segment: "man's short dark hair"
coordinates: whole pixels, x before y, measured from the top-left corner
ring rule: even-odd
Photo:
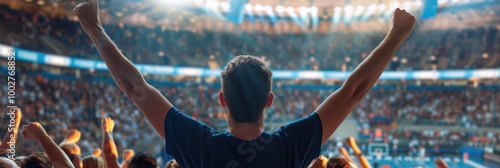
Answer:
[[[52,168],[52,165],[46,153],[40,152],[35,152],[24,159],[23,168]]]
[[[222,89],[223,94],[232,119],[240,123],[254,123],[263,115],[263,111],[268,101],[272,83],[272,73],[265,63],[257,57],[245,55],[243,56],[238,56],[230,61],[222,71],[221,73]]]
[[[127,161],[126,168],[156,168],[158,167],[156,161],[157,160],[150,155],[151,154],[143,153],[140,153],[136,154],[131,158]]]

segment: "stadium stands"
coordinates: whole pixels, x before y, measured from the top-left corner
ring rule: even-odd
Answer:
[[[258,33],[223,33],[207,31],[199,31],[163,29],[159,26],[152,28],[137,26],[111,24],[104,26],[108,33],[123,50],[123,53],[136,63],[142,63],[179,66],[207,67],[211,58],[215,59],[218,65],[222,65],[237,54],[248,54],[266,57],[272,69],[301,70],[351,70],[363,60],[367,55],[384,37],[384,32],[362,32],[315,34],[280,34]],[[491,25],[476,29],[450,30],[423,30],[414,32],[409,40],[401,47],[389,69],[394,70],[414,70],[498,68],[499,64],[492,64],[500,58],[500,44],[494,42],[500,37],[499,28]],[[27,31],[34,36],[22,43],[18,47],[49,53],[95,59],[101,59],[89,38],[78,26],[78,22],[62,19],[54,19],[42,27],[33,27],[35,32]],[[5,6],[0,6],[0,12],[2,16],[0,20],[5,26],[0,34],[15,33],[21,34],[22,22],[15,22],[15,20],[33,18],[33,13],[14,11]],[[11,44],[19,39],[2,38],[0,42],[6,44]]]

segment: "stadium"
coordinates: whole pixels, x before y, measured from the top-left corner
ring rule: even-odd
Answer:
[[[92,0],[88,1],[58,0],[0,0],[0,62],[1,94],[0,105],[3,113],[0,117],[0,167],[153,167],[218,167],[216,162],[224,162],[227,167],[328,167],[333,157],[348,161],[347,167],[427,167],[492,168],[500,166],[500,0],[213,0]],[[296,138],[293,131],[282,133],[291,137],[293,149],[271,153],[277,138],[268,143],[259,136],[244,140],[231,131],[239,124],[247,124],[247,117],[237,119],[230,103],[227,79],[244,68],[258,63],[256,72],[267,66],[272,71],[271,98],[266,97],[261,133],[292,129],[300,130]],[[332,96],[342,106],[350,107],[349,97],[339,95],[351,83],[367,85],[343,118],[342,107],[325,110],[335,119],[325,120],[321,110]],[[414,25],[408,26],[411,34],[401,39],[392,52],[384,52],[390,44],[391,34],[403,16],[414,16]],[[152,109],[163,109],[142,86],[136,87],[138,76],[168,100],[172,110],[148,112]],[[104,36],[93,35],[83,19],[93,15],[88,13],[96,3],[99,20]],[[190,118],[205,124],[198,129],[169,123],[183,123],[173,119],[175,108]],[[234,153],[224,152],[226,144],[211,147],[208,141],[217,139],[221,133],[237,142]],[[293,124],[319,115],[319,128],[311,131]],[[205,132],[192,132],[212,128],[215,135],[204,144],[181,147],[181,143],[198,143]],[[238,85],[258,88],[259,79],[247,74]],[[314,139],[317,132],[321,141],[305,146],[293,146],[296,139]],[[268,154],[293,158],[288,162],[262,158]],[[351,82],[360,75],[372,79],[373,84]],[[235,99],[251,103],[260,102],[251,97],[244,97],[239,94]],[[259,62],[232,69],[242,64],[238,57]],[[370,63],[377,63],[383,72],[379,75]],[[252,159],[234,161],[233,154]],[[213,148],[220,151],[204,159]],[[247,91],[249,95],[258,96],[260,92]],[[243,104],[240,110],[255,109]],[[268,163],[255,166],[260,159]],[[252,147],[241,150],[241,145]],[[213,159],[226,156],[227,160]],[[119,50],[113,51],[113,42]]]

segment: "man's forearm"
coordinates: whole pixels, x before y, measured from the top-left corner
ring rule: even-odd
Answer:
[[[123,92],[129,94],[133,92],[135,87],[139,85],[143,85],[145,81],[138,69],[134,66],[132,62],[127,59],[119,50],[117,46],[116,46],[105,32],[104,30],[98,30],[88,34],[91,38],[102,57],[114,79]]]
[[[45,152],[48,156],[54,167],[55,168],[63,168],[74,167],[69,158],[63,151],[63,150],[59,148],[55,142],[47,135],[38,141],[42,146]]]
[[[404,41],[407,37],[402,37],[398,35],[391,32],[384,39],[374,51],[357,67],[346,81],[344,85],[346,87],[351,87],[354,89],[353,92],[354,95],[359,96],[359,100],[371,89],[378,79],[391,60],[393,56]]]

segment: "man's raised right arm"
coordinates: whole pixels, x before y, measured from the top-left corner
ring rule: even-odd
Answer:
[[[144,115],[145,115],[149,122],[162,137],[165,138],[164,125],[164,121],[168,111],[174,106],[157,90],[146,82],[139,70],[123,55],[105,32],[99,18],[99,6],[97,0],[89,0],[88,2],[80,3],[75,7],[74,12],[78,17],[81,25],[84,30],[90,37],[101,55],[117,85],[134,103]]]

